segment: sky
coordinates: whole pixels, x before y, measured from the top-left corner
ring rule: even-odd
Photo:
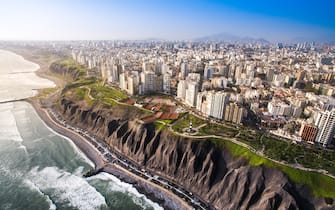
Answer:
[[[326,40],[331,39],[335,40],[335,0],[325,0],[312,1],[304,0],[233,0],[168,0],[0,0],[0,40],[85,40],[90,39],[97,40],[102,39],[106,40],[117,39],[127,40],[144,39],[190,40],[204,36],[222,33],[227,33],[243,37],[265,38],[270,41],[287,41],[300,38]]]

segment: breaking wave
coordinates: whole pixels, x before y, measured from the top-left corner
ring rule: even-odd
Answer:
[[[99,180],[109,181],[107,190],[124,193],[130,196],[134,203],[140,206],[145,209],[149,207],[151,207],[155,209],[156,210],[163,210],[163,208],[156,203],[150,200],[144,195],[139,193],[136,188],[132,185],[121,181],[121,180],[114,176],[110,174],[106,173],[98,173],[100,174],[88,178],[88,180],[101,179]]]
[[[82,210],[88,210],[101,209],[101,207],[107,207],[105,199],[102,195],[83,178],[61,170],[55,167],[47,167],[41,170],[37,166],[29,172],[29,178],[34,185],[43,192],[47,192],[57,205],[57,203],[63,204],[67,204],[72,207]]]

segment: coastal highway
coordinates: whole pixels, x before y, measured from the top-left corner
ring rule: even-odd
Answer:
[[[113,150],[105,143],[96,136],[90,134],[86,131],[79,128],[74,127],[70,125],[51,109],[47,109],[47,113],[51,119],[67,129],[77,133],[83,137],[91,143],[97,150],[101,155],[105,163],[109,164],[113,164],[123,168],[129,172],[136,175],[165,189],[171,192],[182,199],[189,204],[192,208],[204,210],[209,209],[215,209],[214,207],[208,204],[204,201],[198,196],[192,193],[172,182],[150,172],[124,157],[124,156]],[[103,166],[99,166],[93,171],[92,175],[93,174],[100,172]]]

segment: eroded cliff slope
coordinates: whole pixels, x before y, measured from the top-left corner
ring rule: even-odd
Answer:
[[[294,184],[278,169],[250,166],[244,158],[233,158],[227,149],[217,147],[210,141],[186,139],[175,135],[166,130],[156,131],[153,124],[142,124],[135,120],[142,116],[135,110],[118,108],[112,109],[90,108],[81,106],[63,97],[55,108],[69,123],[87,130],[105,141],[115,150],[120,152],[138,164],[181,185],[185,188],[197,194],[218,209],[335,209],[334,204],[327,204],[323,198],[313,198],[308,187]]]

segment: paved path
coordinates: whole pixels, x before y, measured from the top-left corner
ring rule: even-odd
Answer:
[[[251,146],[239,141],[235,138],[226,138],[221,136],[213,135],[205,135],[201,136],[185,135],[187,134],[177,132],[172,129],[172,125],[170,125],[169,128],[169,130],[175,134],[186,138],[201,139],[216,138],[224,140],[233,142],[234,143],[244,147],[248,149],[252,152],[262,157],[279,164],[293,168],[305,171],[312,172],[317,172],[335,179],[335,176],[331,174],[329,174],[326,170],[320,169],[313,169],[304,167],[300,165],[293,164],[289,164],[284,162],[273,159],[268,157],[263,154],[263,151],[258,151],[252,147]]]

